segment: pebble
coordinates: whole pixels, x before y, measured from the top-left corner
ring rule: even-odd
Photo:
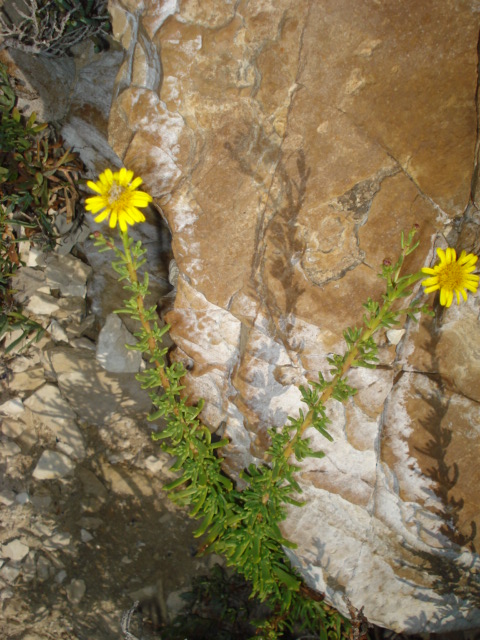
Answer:
[[[33,472],[33,477],[39,480],[52,479],[60,478],[68,475],[73,472],[75,465],[73,461],[64,454],[49,450],[45,450],[42,454]]]
[[[17,417],[25,411],[25,408],[21,399],[19,398],[15,398],[7,401],[0,405],[0,414],[10,417]]]
[[[47,328],[52,338],[55,343],[68,343],[69,341],[68,334],[58,321],[53,318]]]
[[[49,579],[53,570],[53,568],[49,560],[42,555],[37,558],[36,567],[37,576],[40,581],[45,581]]]
[[[56,533],[50,538],[44,542],[44,547],[51,549],[57,549],[69,546],[71,542],[71,536],[63,531]]]
[[[20,574],[20,570],[18,567],[11,565],[4,565],[0,570],[0,576],[9,584],[13,584],[16,580]]]
[[[86,587],[85,582],[81,579],[73,579],[66,588],[67,596],[68,600],[73,604],[79,604],[84,596],[86,591]]]
[[[46,261],[46,268],[45,272],[47,284],[54,289],[58,289],[62,297],[77,297],[84,298],[87,290],[86,283],[92,271],[91,267],[72,255],[65,255],[59,256],[53,253],[49,255]]]
[[[17,455],[21,452],[21,448],[17,444],[11,440],[0,441],[1,451],[2,455],[7,458],[12,457]]]
[[[57,584],[62,584],[64,580],[65,580],[67,576],[67,572],[64,570],[60,570],[55,577],[55,582],[59,583]]]
[[[92,540],[93,540],[93,535],[87,531],[88,530],[82,528],[80,533],[81,539],[84,542],[88,542]]]
[[[405,329],[391,329],[386,331],[386,335],[388,340],[390,344],[394,345],[398,345],[402,338],[405,333]]]
[[[21,542],[19,539],[16,539],[2,546],[1,551],[1,555],[10,559],[14,561],[21,561],[29,552],[29,547]]]
[[[31,501],[30,500],[29,494],[25,492],[20,492],[22,493],[17,494],[16,498],[16,502],[23,505]]]

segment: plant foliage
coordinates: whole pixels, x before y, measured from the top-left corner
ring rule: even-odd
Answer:
[[[79,198],[77,184],[82,167],[75,154],[64,150],[60,141],[55,141],[46,124],[38,123],[34,112],[26,119],[17,108],[15,94],[4,66],[0,65],[0,288],[1,301],[0,312],[0,340],[13,329],[21,329],[22,335],[8,347],[9,351],[34,330],[38,339],[43,331],[39,324],[25,317],[14,301],[13,294],[10,284],[11,278],[21,264],[19,246],[20,242],[30,241],[39,245],[46,250],[54,248],[57,236],[54,225],[55,216],[64,211],[70,222],[76,215],[76,204]]]
[[[98,232],[94,235],[100,251],[114,250],[116,258],[112,263],[129,296],[119,313],[127,313],[139,322],[136,345],[128,347],[147,354],[150,367],[138,375],[142,387],[149,390],[155,410],[148,418],[153,421],[162,418],[167,426],[153,436],[175,460],[172,468],[179,476],[165,487],[174,502],[190,509],[190,515],[201,521],[195,535],[202,538],[202,551],[212,550],[222,555],[252,586],[252,596],[269,605],[272,613],[268,620],[258,623],[255,639],[275,639],[298,623],[324,640],[348,637],[350,625],[342,616],[324,603],[322,597],[307,588],[288,561],[283,549],[297,546],[282,535],[280,525],[286,518],[288,505],[301,507],[301,489],[295,478],[299,462],[307,457],[322,457],[323,453],[312,448],[307,429],[313,428],[330,440],[326,403],[330,398],[344,403],[357,391],[347,383],[346,376],[352,366],[371,367],[377,363],[377,347],[373,337],[376,331],[396,325],[404,313],[413,318],[426,308],[413,301],[404,308],[396,309],[394,302],[412,294],[412,286],[422,275],[401,276],[404,258],[416,248],[413,229],[406,240],[402,237],[402,252],[395,266],[384,265],[381,276],[386,281],[386,290],[381,303],[367,300],[362,326],[347,329],[344,333],[346,348],[344,353],[330,356],[330,372],[300,389],[307,411],[300,410],[298,417],[291,417],[283,429],[269,429],[271,442],[263,464],[251,464],[241,475],[243,490],[238,489],[222,470],[221,458],[218,454],[227,443],[227,439],[216,440],[199,418],[203,403],[192,406],[185,395],[182,381],[185,371],[181,363],[167,364],[167,349],[162,347],[162,338],[169,328],[158,326],[156,307],[145,308],[144,302],[148,289],[148,273],[141,280],[138,274],[145,261],[145,251],[140,242],[134,243],[127,232],[120,231],[123,251]]]

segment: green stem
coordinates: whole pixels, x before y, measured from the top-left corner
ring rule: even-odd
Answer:
[[[426,276],[420,271],[412,275],[397,288],[396,285],[399,279],[400,273],[400,268],[395,275],[394,287],[392,294],[379,311],[377,316],[371,323],[370,327],[363,330],[361,335],[356,342],[351,348],[346,358],[340,371],[329,381],[328,386],[323,392],[315,407],[307,413],[303,422],[284,451],[284,456],[287,461],[292,454],[296,444],[311,425],[314,417],[316,407],[324,406],[331,397],[337,384],[348,372],[353,365],[359,353],[360,344],[367,342],[381,326],[389,313],[395,301],[410,287],[421,278]],[[406,311],[402,309],[397,313],[399,314]]]
[[[136,297],[137,310],[140,322],[148,337],[148,345],[150,353],[153,357],[156,349],[156,341],[149,323],[145,316],[144,297],[139,293]],[[138,284],[138,276],[131,254],[129,243],[128,229],[125,231],[119,230],[121,239],[123,244],[125,260],[131,284]],[[160,376],[162,387],[166,390],[170,387],[170,383],[166,374],[163,363],[155,359],[154,364]]]

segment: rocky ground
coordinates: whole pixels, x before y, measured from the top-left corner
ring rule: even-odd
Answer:
[[[92,303],[87,294],[87,282],[92,282],[92,272],[77,244],[72,254],[69,248],[46,255],[32,248],[24,257],[27,264],[13,281],[23,307],[47,329],[40,341],[21,352],[17,346],[1,360],[0,434],[0,638],[7,640],[116,640],[122,637],[121,615],[137,601],[143,603],[145,623],[141,640],[160,637],[147,620],[172,616],[179,606],[179,593],[189,585],[193,576],[206,572],[216,558],[195,558],[194,522],[170,503],[161,486],[172,477],[169,459],[151,439],[152,425],[146,419],[150,399],[134,379],[141,363],[136,353],[127,352],[122,345],[132,338],[118,316],[108,315],[101,323],[92,311]],[[4,348],[17,337],[12,334]],[[84,230],[80,242],[89,234]]]

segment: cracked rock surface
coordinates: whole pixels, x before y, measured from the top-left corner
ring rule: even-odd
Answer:
[[[110,144],[126,165],[142,177],[168,221],[179,274],[175,306],[167,316],[179,356],[193,363],[187,379],[189,396],[206,399],[203,419],[213,428],[222,427],[230,442],[225,465],[234,474],[251,461],[263,459],[269,425],[280,426],[302,406],[298,385],[326,370],[328,353],[343,350],[342,330],[361,321],[363,301],[382,292],[377,275],[384,259],[398,256],[400,233],[418,223],[420,247],[406,265],[412,273],[433,260],[434,248],[450,246],[479,253],[477,104],[479,15],[476,0],[382,3],[371,0],[279,0],[262,2],[113,0],[110,4],[115,35],[126,53],[117,78],[108,126]],[[398,631],[418,632],[467,629],[480,625],[480,495],[479,320],[479,297],[458,308],[437,309],[436,319],[408,325],[404,334],[391,342],[381,335],[381,369],[351,374],[359,392],[346,407],[331,403],[333,444],[317,439],[327,457],[304,463],[299,477],[308,506],[292,510],[283,533],[299,545],[293,557],[308,582],[345,613],[344,595],[373,622]]]

